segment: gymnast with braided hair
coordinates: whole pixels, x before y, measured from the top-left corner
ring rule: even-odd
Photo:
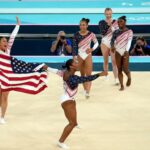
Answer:
[[[120,83],[121,86],[120,91],[122,91],[124,90],[123,79],[123,74],[122,72],[123,70],[127,77],[126,87],[127,86],[128,88],[131,84],[131,74],[129,70],[129,52],[131,45],[133,37],[133,32],[132,30],[127,28],[126,23],[126,16],[122,16],[118,18],[118,23],[119,29],[114,32],[111,41],[111,50],[114,54],[115,52],[115,57],[117,65],[118,71],[118,76]]]
[[[65,127],[63,132],[57,144],[58,147],[65,149],[69,149],[69,148],[64,142],[69,135],[73,129],[75,127],[79,124],[77,124],[77,120],[76,103],[74,97],[76,95],[78,88],[78,86],[79,84],[95,80],[96,79],[101,76],[105,76],[106,74],[107,73],[103,72],[88,76],[79,76],[75,75],[76,71],[78,71],[79,66],[77,61],[73,60],[74,59],[69,59],[63,67],[64,70],[53,69],[53,68],[48,67],[47,69],[48,71],[56,74],[63,78],[64,93],[60,99],[60,101],[66,117],[69,122],[69,124]]]

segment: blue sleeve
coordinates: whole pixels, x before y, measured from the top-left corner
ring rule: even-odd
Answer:
[[[99,22],[99,26],[100,32],[101,35],[105,35],[107,32],[109,28],[109,26],[103,21],[105,20],[103,20]]]
[[[76,33],[73,38],[73,47],[72,52],[73,56],[77,56],[78,54],[78,39]]]
[[[82,77],[75,75],[72,76],[66,81],[68,85],[71,89],[75,89],[78,85],[79,84],[87,82],[92,81],[98,78],[99,76],[99,74],[94,74],[96,75],[86,76],[88,77],[80,76]]]
[[[70,40],[68,38],[67,40],[67,45],[72,46],[72,44]]]

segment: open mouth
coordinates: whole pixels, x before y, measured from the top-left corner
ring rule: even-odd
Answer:
[[[4,48],[7,48],[7,45],[4,45]]]

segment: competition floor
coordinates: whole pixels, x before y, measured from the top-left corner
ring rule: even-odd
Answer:
[[[113,85],[112,74],[110,72],[110,80],[106,81],[102,78],[93,82],[91,97],[89,100],[84,99],[82,92],[82,87],[81,85],[76,99],[77,103],[78,117],[78,122],[82,129],[75,129],[66,142],[71,148],[71,150],[148,150],[150,146],[150,94],[149,90],[150,82],[150,72],[133,72],[132,74],[133,82],[131,88],[126,88],[124,92],[119,92],[118,87]],[[58,76],[50,74],[49,79],[49,87],[41,94],[34,96],[20,93],[12,92],[9,98],[9,108],[7,114],[7,125],[0,125],[0,150],[60,150],[55,145],[64,127],[67,123],[62,110],[58,99],[62,92],[62,81]]]

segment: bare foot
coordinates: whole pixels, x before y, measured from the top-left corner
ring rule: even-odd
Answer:
[[[118,90],[120,91],[123,91],[124,90],[124,86],[120,86],[122,87]]]
[[[128,78],[126,85],[127,86],[129,87],[131,84],[131,78]]]

